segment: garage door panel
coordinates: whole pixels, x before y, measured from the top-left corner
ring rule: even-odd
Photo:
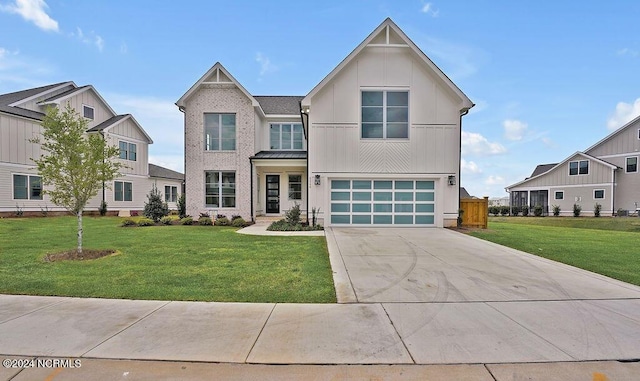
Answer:
[[[392,226],[403,225],[435,225],[435,182],[430,180],[373,180],[363,179],[345,180],[331,180],[330,208],[331,212],[330,224],[345,225],[388,225]]]

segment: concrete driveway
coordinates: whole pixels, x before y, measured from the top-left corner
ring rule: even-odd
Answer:
[[[326,231],[335,274],[339,302],[450,302],[543,301],[640,298],[640,288],[606,277],[515,250],[446,229],[382,228],[333,228]]]

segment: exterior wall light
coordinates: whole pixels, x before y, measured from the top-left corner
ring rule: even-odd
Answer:
[[[318,174],[315,175],[314,184],[317,185],[321,185],[320,175]]]
[[[454,175],[450,175],[449,177],[448,175],[448,185],[452,186],[455,185],[456,185],[456,179]]]

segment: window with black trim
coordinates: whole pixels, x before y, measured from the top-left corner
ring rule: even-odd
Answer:
[[[573,161],[569,162],[569,175],[573,176],[574,175],[585,175],[589,173],[589,161],[587,160],[583,160],[579,161]]]
[[[224,114],[220,113],[204,113],[204,145],[206,151],[230,151],[236,149],[236,115],[228,113]]]
[[[122,159],[126,160],[135,161],[137,160],[137,146],[136,144],[123,141],[119,141],[119,158]]]
[[[40,176],[15,174],[13,176],[13,198],[17,200],[42,200],[42,181]]]
[[[85,118],[93,120],[94,118],[94,108],[86,105],[83,105],[83,115]]]
[[[409,113],[408,91],[362,91],[361,96],[361,138],[366,139],[404,139],[408,138],[409,129],[408,125]]]
[[[303,135],[302,124],[270,124],[270,148],[273,150],[303,150]]]
[[[297,175],[288,175],[289,185],[289,200],[302,200],[302,175],[297,174]]]
[[[132,201],[132,182],[114,181],[114,201]]]
[[[177,200],[177,186],[165,186],[165,202],[176,202]]]
[[[626,172],[629,173],[634,173],[638,171],[638,158],[637,156],[635,157],[627,157],[626,160]]]
[[[554,198],[556,200],[563,200],[564,198],[564,192],[562,191],[555,191]]]
[[[594,190],[594,199],[604,199],[605,195],[605,190],[603,189],[596,189],[598,190]]]
[[[207,207],[224,208],[232,208],[236,206],[236,191],[235,172],[211,171],[205,171],[205,204]]]

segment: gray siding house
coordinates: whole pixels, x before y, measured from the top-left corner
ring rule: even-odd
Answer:
[[[253,221],[257,216],[281,216],[297,203],[308,217],[313,209],[319,210],[319,221],[330,226],[455,226],[458,214],[459,194],[461,119],[474,104],[461,91],[390,19],[386,19],[306,96],[253,96],[218,62],[207,72],[176,102],[185,119],[185,162],[187,213],[193,215],[206,211],[213,214],[240,215]]]
[[[151,139],[131,114],[118,115],[91,85],[78,87],[74,82],[63,82],[41,87],[0,95],[0,214],[11,215],[19,209],[26,213],[47,210],[51,212],[61,212],[65,209],[52,204],[47,195],[42,193],[43,186],[32,159],[39,157],[42,153],[40,145],[29,141],[41,134],[41,124],[47,107],[64,107],[68,104],[89,121],[87,134],[96,133],[102,134],[109,144],[120,148],[120,160],[124,162],[128,168],[123,168],[121,176],[111,183],[106,185],[98,195],[89,201],[86,209],[96,211],[103,199],[107,202],[109,211],[130,210],[142,210],[148,193],[155,183],[162,193],[166,188],[170,192],[164,195],[171,207],[175,209],[175,200],[181,190],[183,181],[180,174],[174,172],[168,177],[166,169],[148,164],[148,146],[153,143]],[[163,175],[154,177],[154,171]]]
[[[592,215],[596,203],[600,204],[602,215],[614,215],[618,210],[635,212],[640,206],[640,175],[638,171],[638,162],[640,155],[640,116],[615,131],[584,151],[575,153],[560,163],[539,165],[530,177],[506,188],[510,194],[511,206],[543,206],[547,212],[554,205],[561,207],[561,215],[572,215],[574,204],[580,205],[583,214]]]

